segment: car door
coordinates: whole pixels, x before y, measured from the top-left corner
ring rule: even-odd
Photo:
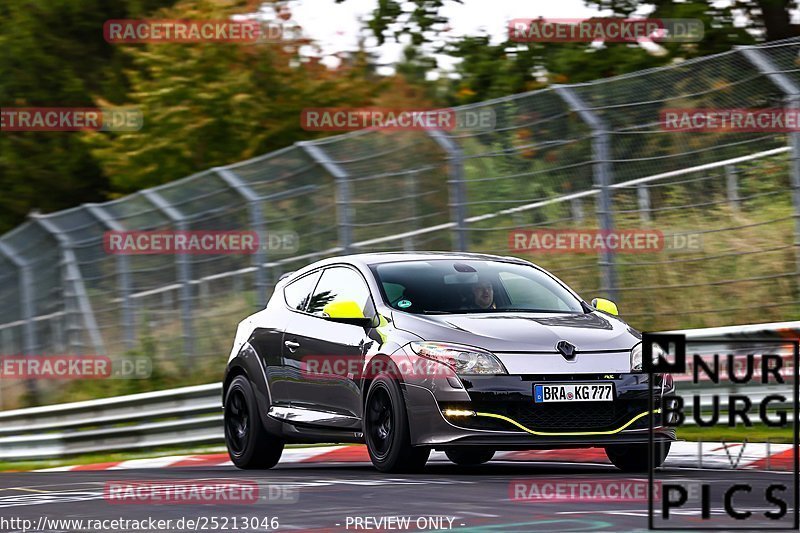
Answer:
[[[339,426],[359,428],[361,407],[359,384],[359,372],[363,364],[365,352],[372,341],[367,335],[368,331],[366,327],[326,320],[323,315],[324,305],[344,301],[355,301],[367,317],[374,316],[375,310],[371,294],[361,273],[349,266],[332,266],[324,270],[305,311],[288,325],[284,334],[284,363],[292,376],[290,387],[291,402],[293,406],[336,413],[343,416],[329,423]]]
[[[282,289],[283,295],[277,294],[273,298],[282,298],[285,304],[285,308],[280,314],[280,327],[274,350],[271,343],[267,342],[270,332],[256,332],[254,340],[258,345],[257,349],[261,355],[264,366],[273,404],[287,406],[291,403],[292,395],[292,385],[299,377],[299,368],[286,364],[285,356],[286,348],[285,343],[287,339],[286,334],[287,329],[292,332],[291,338],[296,338],[298,330],[298,319],[302,318],[311,299],[322,270],[317,270],[291,281]]]

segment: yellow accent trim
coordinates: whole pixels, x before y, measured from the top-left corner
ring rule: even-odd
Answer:
[[[445,409],[444,412],[445,416],[450,416],[454,417],[461,416],[461,417],[468,416],[475,416],[476,412],[469,410],[449,409]]]
[[[323,313],[330,317],[335,318],[349,319],[352,318],[365,318],[361,307],[356,302],[348,300],[341,300],[326,304],[323,308]]]
[[[619,314],[617,306],[613,301],[601,298],[597,298],[595,301],[595,308],[606,313],[617,316]]]
[[[651,412],[645,411],[634,417],[624,425],[616,429],[607,431],[579,432],[544,432],[532,430],[505,416],[492,413],[475,412],[477,416],[481,416],[500,419],[508,422],[531,434],[541,436],[579,436],[606,435],[615,434],[625,429],[644,416]],[[656,409],[651,413],[656,414],[661,412],[661,409]]]
[[[379,314],[379,325],[375,328],[377,332],[381,339],[381,344],[385,343],[388,335],[388,328],[389,322],[384,316]]]

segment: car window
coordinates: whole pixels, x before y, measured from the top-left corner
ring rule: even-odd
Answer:
[[[374,309],[368,287],[360,274],[351,268],[343,267],[332,267],[325,270],[310,301],[307,312],[320,315],[324,307],[329,303],[343,301],[355,301],[363,311],[366,317],[374,316]]]
[[[534,307],[543,308],[561,311],[569,311],[571,310],[565,301],[562,300],[547,287],[534,279],[530,279],[512,272],[500,272],[499,277],[512,305],[517,308],[524,307]]]
[[[382,284],[386,295],[387,299],[390,303],[394,303],[402,298],[406,288],[402,285],[395,283],[386,282]]]
[[[312,293],[319,278],[319,271],[300,278],[288,284],[284,289],[284,295],[287,305],[293,309],[304,311],[308,303],[311,299]]]
[[[387,304],[396,309],[412,313],[444,314],[453,313],[486,313],[502,311],[561,312],[584,313],[581,302],[566,288],[546,272],[529,265],[498,261],[437,259],[424,261],[402,261],[373,265],[371,269],[382,287]]]

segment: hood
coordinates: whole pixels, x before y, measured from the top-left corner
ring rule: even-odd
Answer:
[[[504,313],[445,315],[414,315],[403,313],[394,313],[394,321],[397,328],[412,332],[425,340],[457,343],[482,348],[496,354],[511,374],[544,372],[553,373],[587,373],[602,372],[621,373],[630,371],[630,349],[641,341],[641,335],[621,320],[598,312],[584,314]],[[570,362],[556,350],[556,344],[564,339],[576,347],[578,355]]]
[[[491,313],[448,315],[414,315],[403,313],[395,313],[393,318],[397,328],[412,332],[429,341],[439,341],[465,344],[496,352],[537,352],[558,353],[554,347],[560,340],[566,340],[575,346],[578,352],[607,351],[628,351],[640,341],[640,335],[621,320],[596,312],[586,314],[538,313],[516,313]]]

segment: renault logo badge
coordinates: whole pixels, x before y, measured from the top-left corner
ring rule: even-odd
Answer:
[[[555,347],[558,352],[568,361],[574,361],[576,354],[576,347],[567,341],[563,340],[557,343]]]

